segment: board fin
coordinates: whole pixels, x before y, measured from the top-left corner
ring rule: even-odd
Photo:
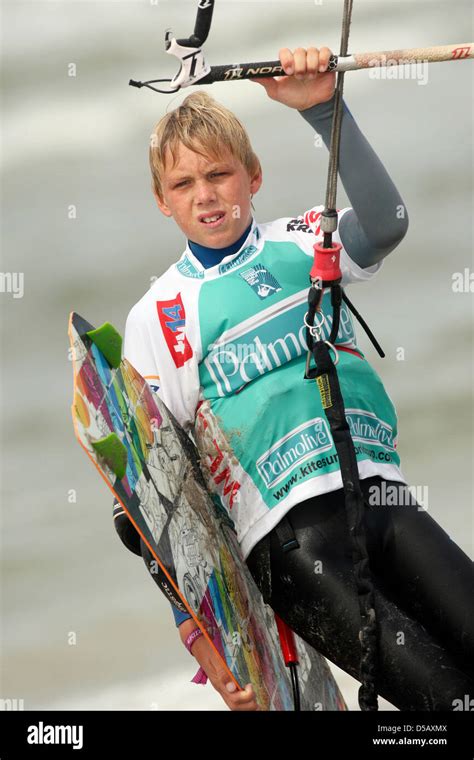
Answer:
[[[122,337],[111,323],[105,322],[101,327],[87,331],[87,336],[92,340],[102,353],[112,368],[117,368],[120,364],[121,360],[122,342]]]
[[[116,433],[112,433],[107,436],[92,443],[92,447],[119,479],[122,480],[126,473],[128,457],[126,448]]]

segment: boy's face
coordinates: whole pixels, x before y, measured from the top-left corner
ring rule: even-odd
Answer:
[[[251,222],[251,195],[255,194],[261,186],[262,178],[260,171],[252,178],[239,160],[226,151],[220,159],[201,156],[179,143],[176,162],[173,166],[172,154],[167,150],[165,167],[162,179],[163,197],[155,195],[158,206],[165,215],[173,218],[189,240],[204,246],[215,248],[221,248],[231,245],[241,236]],[[208,221],[216,216],[220,218],[213,221]]]

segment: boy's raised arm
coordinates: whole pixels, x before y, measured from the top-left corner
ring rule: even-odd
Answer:
[[[384,166],[356,123],[345,102],[341,130],[341,139],[339,159],[339,175],[353,209],[342,217],[339,232],[345,248],[353,260],[363,268],[367,268],[376,264],[393,250],[405,236],[408,226],[408,217],[403,200]],[[333,97],[330,101],[313,106],[306,110],[300,112],[303,117],[321,136],[329,150],[334,101]]]
[[[408,228],[408,216],[402,199],[384,166],[356,124],[346,104],[344,104],[339,162],[339,174],[353,209],[341,218],[340,235],[345,248],[352,259],[364,269],[376,264],[393,250],[403,238]],[[287,47],[278,51],[282,67],[289,76],[252,80],[262,85],[270,98],[300,112],[303,117],[322,137],[325,144],[329,149],[334,100],[335,72],[326,71],[331,53],[330,48],[299,48],[292,52]]]

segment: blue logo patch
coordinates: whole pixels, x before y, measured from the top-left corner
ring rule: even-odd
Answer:
[[[274,276],[261,264],[258,264],[240,273],[240,275],[251,287],[262,301],[277,292],[281,291],[282,288]]]
[[[237,257],[229,262],[219,265],[219,274],[224,274],[241,265],[252,255],[258,250],[254,245],[250,245],[243,250]]]
[[[176,267],[181,274],[187,277],[200,279],[204,278],[204,272],[197,270],[195,266],[187,256],[184,256],[184,258],[176,264]]]

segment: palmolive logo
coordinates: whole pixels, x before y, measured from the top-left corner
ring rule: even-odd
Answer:
[[[308,308],[305,301],[275,314],[270,314],[266,320],[255,326],[249,325],[246,331],[234,336],[232,340],[209,346],[209,352],[202,364],[208,375],[202,374],[201,379],[204,387],[212,385],[218,396],[222,397],[234,393],[256,378],[293,360],[306,354],[307,350],[304,316]],[[355,345],[355,336],[352,321],[346,306],[342,305],[338,341],[347,345]],[[327,338],[331,330],[332,318],[329,314],[322,328],[322,337]]]
[[[305,328],[303,324],[297,335],[290,333],[269,343],[263,343],[257,336],[252,344],[247,345],[227,343],[215,348],[204,362],[217,387],[219,397],[236,391],[244,385],[256,378],[300,356],[307,350],[305,342]]]

